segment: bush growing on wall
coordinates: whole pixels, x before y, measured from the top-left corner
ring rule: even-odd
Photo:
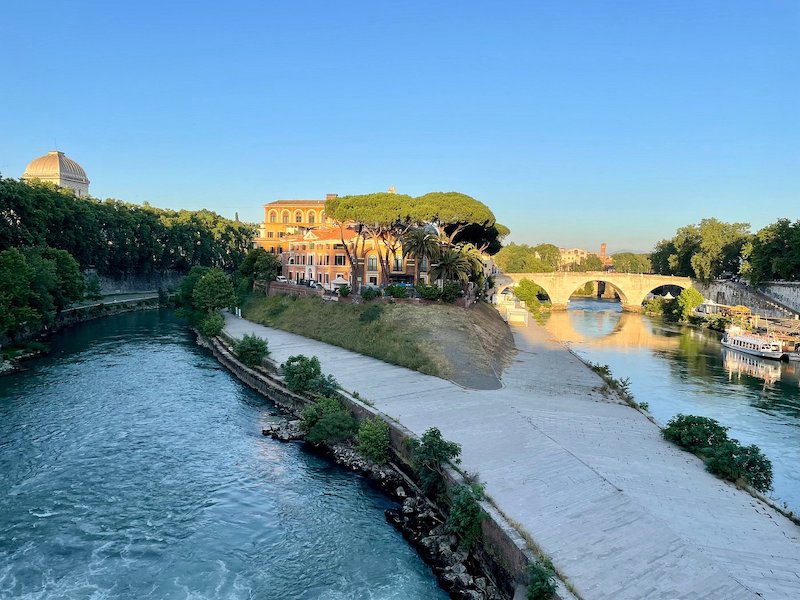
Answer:
[[[413,453],[413,463],[414,469],[420,481],[420,486],[425,494],[439,496],[444,490],[444,483],[443,478],[444,466],[448,461],[456,464],[460,462],[461,446],[457,443],[448,441],[443,438],[438,428],[430,428],[423,434],[419,440],[413,439],[409,442]]]
[[[337,443],[349,438],[354,434],[356,427],[354,419],[344,408],[338,399],[322,396],[304,410],[301,416],[301,428],[306,434],[306,440],[314,444],[324,443],[329,444]]]
[[[555,576],[555,570],[551,562],[546,559],[538,559],[530,564],[528,570],[528,583],[527,600],[551,600],[555,598],[556,589]]]
[[[479,503],[484,497],[484,491],[481,485],[474,483],[468,486],[464,485],[454,486],[451,493],[451,504],[445,528],[447,532],[461,536],[463,548],[468,549],[482,536],[481,522],[486,517]]]
[[[338,293],[340,297],[346,297],[350,296],[352,290],[351,289],[349,285],[345,284],[346,285],[341,285],[338,289]]]
[[[267,341],[252,334],[247,334],[240,340],[235,343],[233,349],[242,362],[249,367],[253,367],[262,365],[263,361],[269,354]]]
[[[338,384],[332,375],[322,375],[319,359],[315,356],[310,358],[303,355],[290,356],[281,366],[286,384],[289,389],[296,392],[308,391],[318,393],[322,395],[332,395],[338,388]]]
[[[224,327],[224,320],[223,315],[217,312],[203,317],[199,322],[198,327],[202,335],[206,337],[215,337],[220,335]]]
[[[390,440],[388,424],[378,417],[364,421],[361,425],[358,432],[358,451],[367,458],[378,464],[384,464],[388,461]]]

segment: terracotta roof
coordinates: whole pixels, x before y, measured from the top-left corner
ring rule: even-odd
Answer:
[[[323,208],[326,200],[277,200],[266,204],[263,206],[289,206],[296,205],[305,206],[318,205]]]

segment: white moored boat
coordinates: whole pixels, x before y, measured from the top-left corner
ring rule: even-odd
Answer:
[[[770,336],[766,336],[749,333],[736,333],[732,330],[725,333],[721,343],[724,347],[761,357],[779,360],[789,360],[789,353],[783,351],[780,341]]]

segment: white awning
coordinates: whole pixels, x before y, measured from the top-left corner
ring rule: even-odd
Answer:
[[[330,283],[333,285],[339,286],[344,285],[349,285],[349,282],[345,279],[340,276],[339,276]]]

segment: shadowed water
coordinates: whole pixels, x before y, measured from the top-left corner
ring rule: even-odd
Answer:
[[[111,317],[73,328],[55,338],[52,355],[27,364],[28,370],[0,380],[0,598],[118,598],[379,599],[446,598],[427,567],[382,516],[390,502],[361,479],[303,451],[299,445],[278,443],[259,434],[269,404],[237,381],[206,352],[196,347],[184,327],[170,313],[146,312]]]
[[[773,497],[796,512],[800,511],[800,472],[796,469],[800,461],[800,363],[781,363],[727,350],[720,345],[721,335],[716,332],[664,322],[662,319],[622,312],[618,302],[586,299],[572,299],[567,312],[553,313],[545,326],[558,338],[567,342],[581,357],[594,363],[607,364],[616,378],[630,378],[631,389],[637,401],[649,403],[649,410],[662,425],[678,413],[701,415],[716,419],[730,428],[730,435],[747,444],[756,443],[772,461],[775,475]]]

